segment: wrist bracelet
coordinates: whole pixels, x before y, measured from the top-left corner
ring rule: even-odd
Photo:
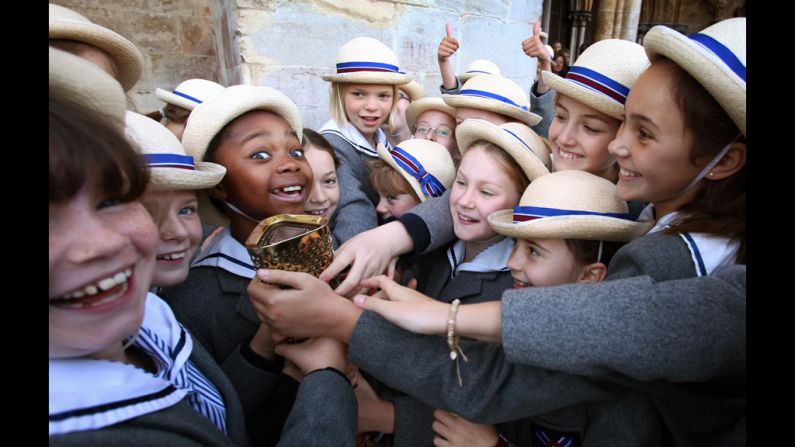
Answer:
[[[456,370],[459,383],[459,387],[463,387],[458,360],[459,356],[463,357],[464,361],[469,361],[459,345],[459,341],[460,337],[455,336],[455,326],[457,313],[460,303],[460,299],[456,299],[452,302],[447,323],[447,344],[450,351],[450,359],[456,362]]]

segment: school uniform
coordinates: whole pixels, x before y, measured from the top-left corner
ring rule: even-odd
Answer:
[[[154,360],[158,372],[152,374],[132,365],[102,360],[85,358],[49,360],[49,425],[50,445],[139,445],[212,446],[249,445],[241,405],[234,388],[209,355],[177,321],[167,304],[154,294],[147,294],[145,314],[136,345]]]
[[[229,377],[242,399],[247,419],[263,418],[275,390],[287,391],[281,383],[288,379],[280,374],[284,359],[277,356],[271,362],[259,357],[251,351],[249,344],[261,323],[248,297],[247,287],[256,272],[246,248],[232,237],[231,230],[228,226],[200,256],[193,261],[186,281],[178,285],[162,289],[163,299],[169,303],[178,319],[206,349]],[[277,405],[287,406],[284,411],[270,413],[275,417],[266,423],[251,423],[249,430],[254,440],[277,437],[295,396],[295,390],[280,398]]]
[[[514,241],[510,238],[506,238],[486,248],[469,262],[463,262],[465,245],[464,241],[457,240],[453,243],[439,249],[418,261],[415,271],[427,273],[419,275],[417,290],[424,294],[440,301],[450,303],[457,298],[464,304],[471,304],[499,299],[503,291],[513,286],[513,280],[507,265],[513,246]]]
[[[318,131],[334,149],[340,162],[337,168],[338,183],[340,191],[340,199],[335,215],[333,233],[341,244],[355,235],[373,228],[377,227],[377,214],[375,210],[379,197],[368,180],[369,170],[366,166],[366,161],[378,159],[377,152],[353,125],[349,123],[342,125],[331,119]],[[378,144],[382,144],[389,149],[392,148],[384,132],[378,128],[375,138]]]
[[[506,265],[513,246],[513,239],[505,238],[485,249],[469,262],[463,262],[464,254],[464,241],[459,241],[442,248],[418,261],[406,275],[408,277],[419,273],[417,290],[440,301],[451,302],[458,297],[463,304],[471,304],[498,299],[504,290],[512,286],[513,280]],[[412,397],[379,385],[379,394],[394,403],[396,417],[394,441],[394,446],[433,446],[433,408]],[[406,345],[402,349],[414,349],[414,346]]]
[[[429,406],[455,412],[472,422],[492,424],[529,417],[539,436],[552,436],[559,431],[581,441],[581,445],[595,446],[634,445],[664,445],[659,441],[665,437],[656,409],[644,395],[630,388],[616,386],[612,383],[508,362],[500,345],[463,339],[460,345],[468,360],[458,359],[462,382],[459,386],[455,362],[451,360],[444,337],[424,336],[402,330],[374,313],[365,311],[356,323],[349,346],[349,359],[370,372],[387,385],[409,394]],[[518,442],[511,433],[511,442]]]

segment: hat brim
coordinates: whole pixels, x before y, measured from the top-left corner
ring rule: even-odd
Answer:
[[[348,73],[325,75],[321,76],[324,81],[340,83],[382,84],[401,85],[408,84],[411,80],[408,76],[396,73],[376,72],[356,72]]]
[[[558,94],[566,95],[596,110],[623,122],[624,106],[607,98],[603,95],[571,81],[549,71],[542,71],[542,79],[547,84]]]
[[[210,188],[218,184],[223,178],[226,172],[226,168],[218,164],[206,162],[196,162],[194,170],[190,170],[175,168],[154,168],[150,169],[150,188],[155,191],[176,190],[197,190]]]
[[[456,115],[456,109],[448,105],[440,98],[434,98],[439,100],[437,101],[426,101],[430,98],[424,98],[423,102],[418,104],[412,103],[406,110],[406,121],[409,129],[413,129],[417,119],[423,113],[429,110],[435,110],[450,115],[455,121]]]
[[[662,26],[656,26],[645,35],[643,44],[647,54],[652,62],[658,54],[669,58],[695,78],[719,103],[742,132],[746,134],[746,82],[729,69],[726,65],[718,61],[715,56],[699,44],[680,33],[672,29]]]
[[[198,104],[194,102],[163,89],[157,88],[155,93],[158,98],[164,102],[180,107],[187,110],[192,111]]]
[[[277,90],[266,87],[255,87],[232,90],[236,87],[230,87],[224,94],[205,101],[190,114],[183,134],[182,143],[187,155],[193,156],[195,161],[203,161],[207,148],[214,137],[230,122],[250,111],[260,110],[273,113],[286,120],[301,142],[303,129],[300,113],[290,99]],[[257,89],[268,89],[268,93]]]
[[[488,218],[490,225],[497,233],[517,239],[529,239],[533,238],[548,239],[576,239],[624,242],[635,239],[645,234],[654,224],[650,221],[629,221],[613,217],[580,215],[547,217],[519,223],[513,223],[513,209],[506,209],[491,214]]]
[[[467,107],[489,111],[511,117],[521,121],[532,127],[538,124],[542,118],[536,114],[501,102],[497,100],[457,94],[457,95],[444,94],[442,97],[445,103],[455,108],[462,107]]]
[[[481,140],[488,141],[498,146],[508,153],[518,164],[531,182],[542,175],[549,174],[549,170],[534,152],[530,150],[503,129],[489,122],[482,120],[465,120],[456,128],[456,138],[462,155],[465,155],[472,143]],[[546,147],[535,149],[547,151]]]
[[[103,50],[113,59],[119,70],[119,81],[125,92],[129,91],[140,79],[143,67],[143,56],[139,49],[131,42],[116,32],[95,24],[61,19],[49,20],[49,39],[65,39],[78,41],[94,46]]]
[[[412,102],[424,98],[424,89],[419,84],[410,82],[408,83],[400,85],[400,89],[404,90],[409,96]]]
[[[377,151],[379,158],[385,162],[403,177],[407,181],[421,201],[422,202],[426,201],[427,199],[426,195],[422,192],[419,182],[396,164],[396,163],[384,145],[380,144],[377,147]]]

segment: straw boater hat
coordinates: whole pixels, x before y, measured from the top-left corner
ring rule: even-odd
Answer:
[[[466,68],[464,73],[458,75],[460,82],[464,83],[471,78],[477,75],[486,74],[501,75],[499,67],[494,63],[485,59],[479,59],[471,62]]]
[[[389,151],[384,145],[378,144],[377,149],[379,158],[385,162],[403,176],[411,186],[422,202],[431,197],[439,197],[452,185],[455,178],[456,169],[452,158],[446,148],[440,144],[429,140],[421,139],[410,139],[402,142]]]
[[[131,111],[127,111],[125,122],[125,134],[128,140],[144,155],[151,174],[149,188],[154,191],[177,190],[192,190],[209,188],[218,184],[226,173],[226,168],[218,164],[206,162],[194,162],[193,157],[186,155],[181,144],[174,134],[165,127],[145,116]]]
[[[156,90],[156,96],[160,99],[165,102],[182,108],[191,111],[198,105],[210,98],[220,95],[226,89],[222,85],[205,79],[189,79],[181,83],[171,92],[158,88]]]
[[[549,173],[548,167],[550,160],[549,151],[542,138],[527,126],[520,123],[506,123],[499,126],[487,121],[479,119],[469,119],[459,123],[455,130],[456,140],[463,156],[473,143],[479,140],[484,140],[492,143],[501,148],[511,156],[522,169],[531,182],[541,176]]]
[[[143,62],[143,56],[140,50],[130,41],[117,33],[99,25],[95,24],[83,16],[70,9],[50,3],[49,8],[49,39],[61,39],[78,41],[98,48],[106,52],[113,59],[119,70],[120,82],[125,91],[130,90],[139,80],[142,72]]]
[[[417,119],[423,112],[430,110],[436,110],[448,114],[455,120],[456,112],[454,108],[446,104],[442,98],[438,97],[427,97],[412,102],[407,108],[405,113],[406,117],[406,121],[410,129],[413,129]]]
[[[517,207],[492,213],[488,218],[490,224],[497,233],[519,239],[535,238],[550,239],[575,239],[617,241],[629,241],[645,234],[651,227],[654,222],[648,221],[635,222],[629,215],[627,203],[617,196],[615,183],[584,171],[576,170],[564,170],[542,176],[531,182],[523,194]]]
[[[559,94],[563,94],[612,117],[623,121],[624,105],[630,89],[639,76],[649,65],[649,61],[642,46],[633,42],[617,39],[608,39],[599,41],[591,45],[580,55],[564,78],[549,71],[542,71],[542,79]]]
[[[244,85],[237,85],[226,88],[223,93],[202,103],[193,110],[189,117],[183,134],[182,143],[186,153],[194,157],[195,161],[202,161],[209,144],[212,140],[227,124],[245,113],[255,110],[262,110],[271,112],[283,118],[297,134],[299,141],[302,137],[302,123],[300,113],[294,102],[278,90],[268,87]]]
[[[412,79],[409,83],[401,85],[398,88],[406,93],[409,97],[412,102],[420,99],[424,97],[424,89],[420,84],[413,80]]]
[[[669,58],[695,78],[719,103],[742,132],[746,133],[746,18],[730,18],[712,25],[697,33],[687,36],[664,26],[655,26],[645,35],[643,45],[649,57],[652,61],[659,55]]]
[[[69,53],[50,47],[49,52],[49,89],[51,93],[56,92],[61,97],[91,109],[113,121],[119,130],[123,130],[126,106],[125,95],[118,81],[89,61]]]
[[[531,112],[530,103],[526,92],[512,80],[499,75],[479,75],[473,77],[464,83],[458,95],[452,95],[446,94],[442,96],[445,103],[453,107],[467,107],[489,111],[515,118],[533,127],[541,121],[541,116]]]
[[[397,57],[391,49],[376,39],[368,37],[357,37],[344,44],[337,53],[335,74],[323,75],[322,79],[329,82],[348,83],[389,84],[402,85],[410,82],[410,78],[404,74],[399,72],[399,65]]]

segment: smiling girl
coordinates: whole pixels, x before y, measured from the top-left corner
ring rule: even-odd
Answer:
[[[381,127],[396,110],[398,99],[397,85],[407,84],[410,80],[405,74],[399,73],[398,60],[393,51],[381,42],[369,37],[359,37],[351,40],[341,47],[336,58],[336,73],[322,76],[325,81],[330,81],[330,106],[331,118],[319,131],[334,149],[341,162],[338,172],[341,197],[338,209],[337,224],[334,233],[340,243],[361,232],[373,228],[377,225],[375,206],[378,202],[378,196],[369,181],[366,162],[377,158],[377,146],[382,145],[389,149],[393,148]]]
[[[188,327],[222,366],[225,361],[255,352],[273,359],[270,337],[251,307],[246,289],[255,272],[250,257],[243,244],[258,222],[273,215],[285,213],[303,214],[305,200],[311,190],[313,175],[301,145],[302,126],[299,113],[294,103],[280,92],[271,88],[240,85],[230,87],[222,94],[203,103],[195,108],[185,129],[183,140],[185,151],[196,159],[225,166],[227,173],[222,181],[207,192],[214,205],[229,218],[229,224],[192,264],[187,281],[180,285],[164,289],[162,293],[184,325]]]

